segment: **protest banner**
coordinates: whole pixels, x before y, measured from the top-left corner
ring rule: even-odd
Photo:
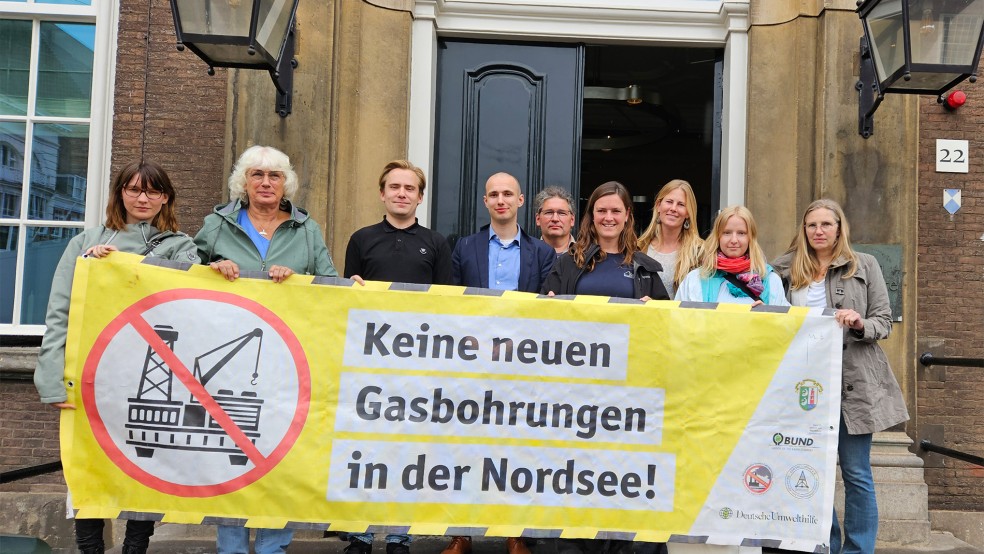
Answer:
[[[839,410],[841,331],[821,310],[633,301],[595,297],[562,298],[454,287],[368,283],[364,288],[345,280],[294,275],[281,285],[247,275],[231,284],[209,269],[115,253],[103,260],[79,259],[73,288],[65,379],[76,410],[62,412],[62,449],[66,477],[78,517],[154,518],[169,522],[435,534],[601,538],[778,546],[808,551],[824,546],[830,530]]]

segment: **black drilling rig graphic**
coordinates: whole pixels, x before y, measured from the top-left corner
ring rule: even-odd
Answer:
[[[138,457],[151,458],[157,448],[192,451],[228,453],[232,465],[245,465],[249,459],[192,394],[187,403],[174,399],[173,386],[174,376],[171,369],[148,344],[136,396],[128,398],[127,435],[126,443],[134,446]],[[232,361],[241,359],[254,353],[250,384],[255,386],[257,382],[263,332],[258,328],[195,357],[193,376],[203,387]],[[244,390],[238,396],[230,389],[220,389],[212,397],[238,427],[254,444],[260,436],[259,427],[261,408],[264,401],[253,390]],[[170,326],[158,325],[153,329],[172,352],[180,334]]]

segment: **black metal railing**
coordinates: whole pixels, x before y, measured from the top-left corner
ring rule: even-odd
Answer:
[[[920,448],[926,451],[937,453],[945,456],[950,457],[976,465],[984,467],[984,457],[974,455],[933,444],[931,441],[924,439],[920,441]]]
[[[946,357],[936,356],[930,352],[924,352],[919,358],[919,362],[925,366],[939,365],[948,366],[975,367],[984,368],[984,358],[954,357]]]
[[[8,471],[0,473],[0,484],[3,484],[22,479],[39,475],[56,472],[62,469],[62,461],[56,461]]]

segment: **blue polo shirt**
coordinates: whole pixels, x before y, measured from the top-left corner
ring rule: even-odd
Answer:
[[[490,289],[509,290],[517,290],[521,265],[520,246],[520,234],[518,225],[516,237],[507,243],[502,242],[490,225],[489,230],[489,269],[488,280]]]

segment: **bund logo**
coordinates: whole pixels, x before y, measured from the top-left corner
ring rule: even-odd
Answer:
[[[731,508],[727,507],[723,507],[719,512],[719,516],[723,519],[727,520],[733,517],[734,513]]]
[[[777,447],[791,447],[801,449],[811,449],[815,443],[815,439],[808,437],[801,437],[785,435],[778,432],[772,436],[773,445]]]
[[[803,410],[808,411],[813,410],[818,405],[823,388],[820,383],[812,379],[806,379],[796,384],[796,389],[798,396],[799,405]]]

